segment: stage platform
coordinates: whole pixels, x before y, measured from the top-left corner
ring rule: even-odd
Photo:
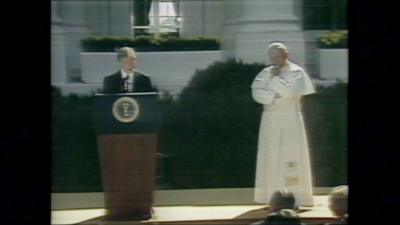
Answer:
[[[228,224],[249,224],[264,219],[268,212],[268,207],[263,205],[242,205],[198,206],[183,205],[181,206],[155,206],[153,218],[146,221],[104,221],[105,208],[62,210],[52,210],[52,225],[68,225],[72,224],[93,225],[136,225],[141,224],[156,225],[189,224],[187,225],[201,224],[205,225]],[[333,216],[328,207],[328,195],[319,195],[314,197],[315,206],[311,207],[300,207],[299,211],[299,215],[302,221],[308,224],[322,224],[328,222],[333,222],[337,220]]]

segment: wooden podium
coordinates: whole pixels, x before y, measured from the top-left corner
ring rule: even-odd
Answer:
[[[157,101],[157,93],[153,92],[149,93],[100,94],[95,95],[97,141],[102,175],[103,189],[105,196],[106,220],[145,220],[151,218],[151,209],[153,198],[153,192],[155,180],[156,158],[156,154],[158,146],[158,133],[160,126],[160,116]]]

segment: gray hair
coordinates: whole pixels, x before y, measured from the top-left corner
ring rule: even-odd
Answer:
[[[117,60],[119,61],[123,58],[127,57],[136,58],[136,54],[134,49],[130,47],[123,47],[119,49],[117,53]]]
[[[346,185],[340,185],[342,186],[338,186],[333,188],[332,189],[330,194],[334,196],[340,196],[347,197],[348,195],[348,186]]]
[[[330,203],[334,205],[334,207],[338,209],[347,211],[348,190],[348,186],[346,185],[342,185],[340,186],[334,187],[331,192],[329,198]]]
[[[292,209],[296,207],[295,202],[296,201],[293,192],[292,192],[285,188],[282,188],[274,192],[270,199],[269,205],[270,205],[276,208],[277,209]]]
[[[270,42],[272,43],[268,44],[267,49],[268,52],[273,49],[282,49],[286,54],[288,53],[288,49],[283,43],[279,42]]]

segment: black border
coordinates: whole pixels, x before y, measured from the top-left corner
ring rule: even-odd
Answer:
[[[50,47],[50,1],[14,1],[7,0],[1,1],[0,10],[1,33],[0,52],[2,69],[0,87],[1,104],[0,111],[1,176],[2,182],[1,188],[3,212],[1,218],[2,224],[50,224],[51,150],[51,132]],[[400,75],[397,68],[400,54],[400,39],[396,5],[382,2],[370,3],[364,0],[348,0],[349,36],[349,54],[350,58],[349,71],[349,159],[350,211],[349,224],[384,224],[397,217],[399,203],[397,185],[399,158],[398,130],[400,126],[396,123],[400,114],[397,108]]]
[[[51,118],[50,114],[51,102],[50,79],[50,1],[1,1],[0,8],[1,37],[0,48],[1,75],[0,90],[1,101],[0,112],[0,143],[1,164],[0,175],[1,179],[0,192],[2,196],[0,205],[4,208],[0,220],[2,224],[51,224],[51,200],[50,196],[51,180],[51,132]]]
[[[348,104],[349,122],[349,168],[349,182],[350,188],[349,203],[350,211],[349,224],[386,224],[397,217],[399,199],[398,195],[397,174],[399,170],[398,123],[399,112],[397,108],[400,75],[397,71],[398,61],[400,50],[400,39],[398,25],[398,6],[385,2],[376,2],[372,3],[360,0],[348,0],[349,48],[349,100]]]

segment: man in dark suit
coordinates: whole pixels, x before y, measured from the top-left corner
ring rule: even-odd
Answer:
[[[118,50],[117,59],[121,65],[121,69],[115,73],[111,75],[105,77],[103,83],[103,93],[111,94],[118,93],[148,92],[153,92],[151,81],[149,77],[137,71],[136,70],[136,63],[137,59],[136,54],[133,48],[128,47],[124,47]]]

